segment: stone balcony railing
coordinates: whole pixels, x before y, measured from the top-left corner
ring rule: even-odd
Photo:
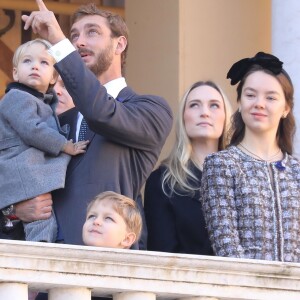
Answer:
[[[235,259],[190,255],[179,255],[156,252],[87,247],[57,244],[49,244],[28,242],[0,240],[0,299],[19,300],[28,300],[28,291],[48,291],[50,300],[87,300],[94,296],[112,296],[114,300],[135,300],[170,299],[190,300],[203,299],[243,299],[300,300],[300,264]]]

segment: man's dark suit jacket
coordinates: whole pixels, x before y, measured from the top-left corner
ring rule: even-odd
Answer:
[[[136,200],[143,184],[151,172],[158,159],[159,155],[172,126],[172,113],[166,101],[159,97],[150,95],[138,95],[128,87],[124,88],[115,99],[108,94],[104,86],[102,86],[91,71],[85,67],[79,54],[75,51],[55,65],[73,99],[76,107],[60,116],[61,125],[67,124],[71,126],[71,138],[75,139],[75,134],[78,110],[82,113],[89,126],[86,139],[90,141],[86,153],[72,158],[67,171],[65,188],[53,192],[54,209],[65,243],[76,244],[82,244],[82,227],[85,219],[87,204],[98,194],[104,191],[114,191],[132,198]]]

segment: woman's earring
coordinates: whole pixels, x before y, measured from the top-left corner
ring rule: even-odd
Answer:
[[[239,113],[241,113],[241,107],[239,107],[238,110]]]
[[[282,117],[284,120],[287,116],[287,114],[285,113],[283,113]]]

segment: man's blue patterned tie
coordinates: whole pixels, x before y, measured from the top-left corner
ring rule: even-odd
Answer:
[[[78,141],[82,141],[86,139],[86,135],[88,127],[86,120],[83,117],[80,127],[80,129],[78,137]]]

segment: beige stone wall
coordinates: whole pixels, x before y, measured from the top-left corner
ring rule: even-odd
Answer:
[[[294,86],[294,114],[296,121],[296,134],[294,142],[294,151],[293,155],[300,159],[300,86],[300,75],[299,71],[300,59],[300,17],[299,2],[291,0],[284,1],[276,0],[272,0],[272,52],[284,62],[283,68],[287,71],[291,78]]]
[[[125,4],[126,20],[130,30],[130,42],[127,73],[127,80],[134,89],[142,93],[153,93],[165,97],[176,114],[178,103],[184,92],[194,81],[210,79],[218,82],[235,105],[235,87],[231,87],[226,79],[226,74],[232,63],[242,58],[252,56],[259,51],[271,51],[271,0],[150,0],[127,0]],[[169,138],[161,156],[162,159],[168,154],[175,138],[173,133]]]
[[[229,82],[226,78],[226,75],[233,62],[245,57],[250,57],[260,51],[270,51],[271,47],[271,1],[267,0],[180,0],[180,74],[180,93],[193,82],[202,79],[212,79],[221,85],[229,97],[235,104],[236,90],[230,86]]]
[[[173,110],[176,111],[178,98],[180,94],[180,74],[179,53],[180,47],[179,28],[181,24],[179,23],[180,1],[176,0],[155,0],[151,1],[139,0],[126,0],[125,5],[126,21],[130,30],[129,51],[127,65],[127,81],[138,93],[149,93],[159,95],[167,99]],[[168,154],[170,147],[164,147],[161,157],[165,157]],[[173,141],[175,134],[171,134],[169,140]]]

